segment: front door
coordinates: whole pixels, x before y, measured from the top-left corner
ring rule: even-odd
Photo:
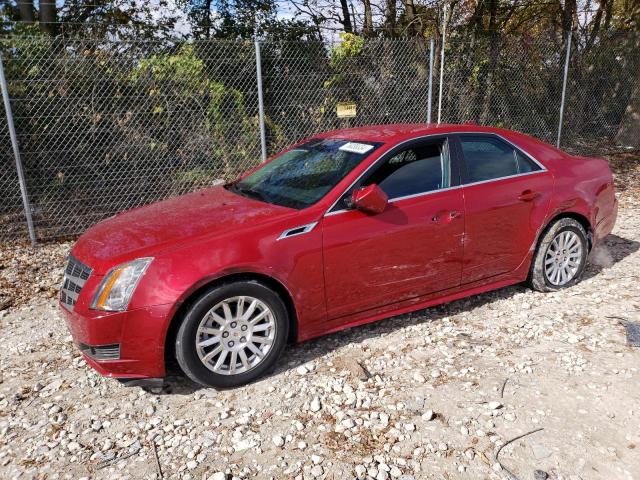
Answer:
[[[383,213],[372,215],[349,207],[350,190],[323,220],[323,248],[326,298],[329,320],[460,285],[463,253],[462,244],[464,229],[462,189],[454,188],[460,179],[456,170],[453,176],[447,138],[439,138],[414,142],[405,148],[392,151],[379,161],[351,190],[375,183],[389,196],[389,203]]]

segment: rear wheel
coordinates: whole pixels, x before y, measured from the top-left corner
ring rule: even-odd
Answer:
[[[539,244],[532,264],[529,281],[531,287],[539,291],[553,291],[572,286],[580,281],[585,268],[588,252],[588,238],[583,226],[573,218],[561,218],[552,224],[544,234]]]
[[[176,336],[176,358],[184,373],[194,381],[206,386],[225,388],[246,384],[260,377],[274,365],[284,348],[288,334],[289,321],[286,308],[279,296],[269,288],[255,281],[241,281],[218,286],[201,296],[187,312]]]

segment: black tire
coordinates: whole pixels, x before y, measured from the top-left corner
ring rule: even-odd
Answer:
[[[579,222],[572,218],[565,217],[557,220],[549,226],[543,234],[540,240],[532,263],[527,284],[536,291],[545,292],[555,291],[570,287],[578,283],[583,275],[587,260],[589,245],[587,234],[584,228]],[[565,283],[558,285],[553,283],[548,277],[545,271],[545,260],[547,253],[555,238],[565,231],[570,231],[576,234],[579,240],[581,247],[580,261],[577,270],[571,279]]]
[[[223,284],[213,288],[199,297],[186,313],[177,333],[175,347],[177,361],[183,372],[193,381],[207,387],[224,388],[230,388],[239,386],[249,383],[262,376],[273,367],[284,349],[288,339],[289,323],[289,318],[286,307],[279,295],[268,287],[256,281],[238,281],[231,283]],[[250,296],[262,302],[271,310],[275,324],[275,334],[270,349],[260,361],[248,371],[236,374],[219,374],[207,367],[199,357],[196,346],[199,326],[206,314],[215,306],[224,300],[238,296]]]

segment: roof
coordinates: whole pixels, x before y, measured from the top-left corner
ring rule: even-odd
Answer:
[[[428,124],[401,124],[377,125],[335,130],[324,133],[318,136],[329,138],[338,138],[348,140],[353,140],[374,142],[393,143],[414,137],[424,135],[441,133],[466,132],[487,132],[504,133],[504,130],[488,127],[484,127],[473,124]]]

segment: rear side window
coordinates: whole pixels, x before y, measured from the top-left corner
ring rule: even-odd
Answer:
[[[540,170],[537,164],[507,143],[497,138],[484,136],[462,136],[460,140],[465,162],[467,167],[468,183],[484,181]]]
[[[515,151],[518,163],[518,173],[528,173],[534,171],[540,170],[540,167],[534,162],[530,159],[526,157],[518,151]]]
[[[375,183],[386,193],[390,200],[397,198],[423,193],[449,187],[450,183],[450,164],[446,139],[442,139],[418,144],[401,151],[390,158],[377,168],[364,182],[362,186],[366,186]]]

